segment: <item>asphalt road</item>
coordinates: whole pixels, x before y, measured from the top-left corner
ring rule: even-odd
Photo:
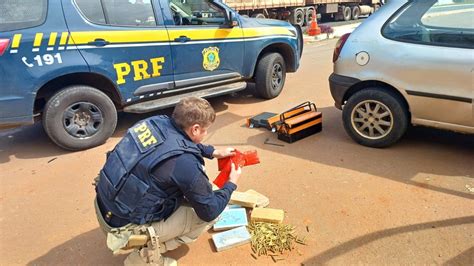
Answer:
[[[243,151],[257,149],[262,164],[244,168],[238,189],[242,191],[252,188],[270,197],[270,207],[285,210],[285,222],[297,226],[297,232],[309,240],[306,246],[298,245],[296,250],[284,255],[284,264],[433,264],[472,265],[474,258],[474,194],[465,186],[474,187],[474,140],[471,136],[422,128],[411,128],[400,142],[388,149],[371,149],[356,144],[345,134],[341,121],[341,112],[333,107],[327,80],[332,70],[331,58],[335,40],[305,46],[301,69],[297,73],[288,75],[285,89],[278,98],[266,101],[255,98],[248,92],[212,99],[211,103],[217,112],[217,120],[206,140],[210,144],[218,146],[233,146]],[[0,133],[0,264],[57,265],[120,265],[125,256],[114,257],[105,247],[105,237],[98,227],[93,206],[94,189],[91,183],[105,161],[105,153],[113,148],[128,127],[148,115],[121,114],[115,134],[105,145],[85,151],[69,152],[62,150],[49,141],[40,124]],[[305,101],[313,101],[323,113],[324,127],[322,132],[292,144],[278,141],[275,134],[265,130],[245,128],[245,119],[261,112],[279,112]],[[197,242],[167,254],[185,265],[214,264],[274,264],[270,258],[261,257],[256,260],[250,256],[251,251],[248,245],[217,253],[213,247],[210,235],[206,233]],[[206,167],[211,178],[217,176],[217,161],[208,161]],[[283,147],[264,144],[267,138]],[[171,109],[153,113],[170,113]]]

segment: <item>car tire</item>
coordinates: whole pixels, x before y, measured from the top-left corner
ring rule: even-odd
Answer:
[[[285,82],[286,76],[286,66],[284,58],[278,53],[268,53],[263,56],[258,63],[255,75],[256,91],[259,97],[266,99],[271,99],[277,97],[281,92],[283,88]]]
[[[355,20],[359,19],[360,14],[361,10],[360,12],[360,7],[358,6],[353,6],[352,9],[352,19]]]
[[[74,85],[63,89],[51,97],[44,108],[43,119],[43,126],[47,134],[54,143],[63,148],[69,150],[83,150],[103,144],[114,132],[117,122],[117,111],[111,99],[104,93],[90,86]]]
[[[295,24],[300,26],[301,27],[303,26],[305,21],[305,17],[304,10],[300,8],[298,8],[291,11],[290,18],[289,20],[291,24]]]
[[[342,117],[345,130],[352,139],[358,143],[365,146],[377,148],[387,147],[395,143],[403,136],[407,129],[409,121],[408,111],[401,97],[390,91],[379,88],[368,88],[356,93],[349,98],[343,109]]]
[[[345,6],[344,8],[343,6],[342,13],[343,19],[344,21],[348,21],[351,20],[352,16],[352,12],[350,7],[349,6]]]

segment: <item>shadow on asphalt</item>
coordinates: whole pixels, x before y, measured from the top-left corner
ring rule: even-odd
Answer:
[[[95,229],[77,236],[70,240],[62,244],[57,246],[44,255],[28,263],[29,266],[40,265],[122,265],[127,255],[123,255],[113,256],[112,252],[106,247],[106,237],[100,228]],[[189,252],[189,248],[187,245],[183,245],[175,250],[165,253],[165,256],[168,256],[178,260]]]
[[[106,239],[104,234],[100,228],[95,229],[79,235],[64,243],[57,246],[42,256],[26,264],[31,266],[36,265],[77,265],[81,264],[88,265],[122,265],[126,255],[113,256],[111,251],[105,246]]]
[[[474,247],[471,247],[471,248],[463,252],[457,256],[453,258],[452,258],[445,262],[445,265],[474,265]]]
[[[333,248],[327,250],[303,262],[302,265],[322,265],[326,264],[331,260],[363,246],[382,239],[392,237],[396,235],[438,228],[466,225],[474,223],[474,216],[466,216],[457,218],[431,222],[410,225],[383,230],[364,235],[341,244]],[[474,255],[474,248],[470,248],[462,253],[446,262],[445,265],[473,265]]]

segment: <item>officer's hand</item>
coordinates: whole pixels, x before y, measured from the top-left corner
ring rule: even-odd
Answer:
[[[214,150],[213,154],[213,158],[214,157],[218,159],[233,156],[237,153],[235,153],[235,148],[232,148],[230,147],[225,149],[219,150]]]
[[[239,166],[237,166],[237,169],[234,163],[231,163],[231,171],[229,177],[229,181],[235,184],[237,184],[237,182],[241,174],[241,167]]]

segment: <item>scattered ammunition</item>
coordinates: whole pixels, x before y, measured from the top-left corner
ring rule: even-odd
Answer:
[[[280,257],[277,255],[270,255],[270,256],[275,263],[278,261],[283,260],[285,260],[285,258]]]
[[[306,245],[306,240],[305,236],[304,238],[297,238],[299,237],[295,238],[295,242],[299,244]]]
[[[294,249],[296,243],[306,245],[305,238],[299,238],[295,232],[295,227],[290,225],[261,222],[253,222],[249,225],[249,229],[251,236],[251,244],[252,252],[258,256],[265,255],[271,256],[274,262],[281,260],[285,259],[277,256],[277,254],[282,254],[286,250],[290,251]]]

